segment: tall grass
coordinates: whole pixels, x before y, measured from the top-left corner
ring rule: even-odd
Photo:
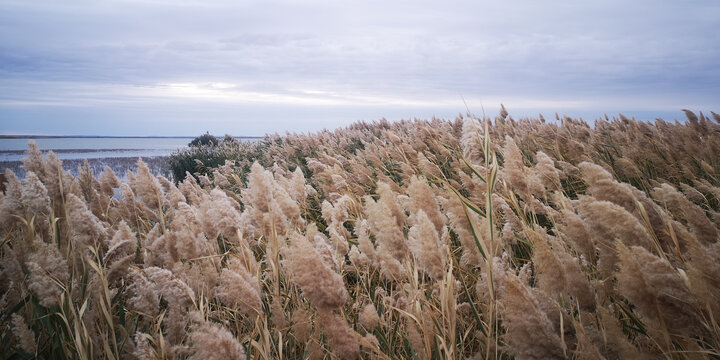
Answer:
[[[34,143],[28,149],[23,180],[6,170],[5,190],[0,198],[0,358],[147,359],[172,358],[205,359],[250,358],[370,359],[627,358],[710,359],[720,357],[720,236],[720,117],[689,114],[687,123],[646,123],[623,117],[598,121],[592,126],[577,119],[513,119],[504,112],[494,119],[469,117],[449,120],[356,123],[344,129],[308,134],[269,135],[265,141],[228,148],[200,160],[201,166],[177,183],[152,174],[142,160],[123,182],[111,171],[67,173],[56,156],[42,157]]]

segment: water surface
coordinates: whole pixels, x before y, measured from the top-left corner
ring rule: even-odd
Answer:
[[[124,178],[128,170],[135,171],[138,159],[142,158],[148,165],[151,171],[156,175],[162,175],[169,178],[171,173],[166,158],[175,151],[186,148],[192,137],[49,137],[35,138],[25,137],[9,138],[0,138],[0,172],[4,172],[6,168],[15,172],[18,177],[23,178],[25,174],[22,164],[29,141],[34,141],[46,159],[48,152],[53,151],[63,162],[63,167],[75,175],[86,158],[94,174],[99,174],[106,166],[111,168],[120,178]]]
[[[92,159],[134,157],[147,157],[168,156],[173,152],[186,147],[193,137],[184,138],[124,137],[58,137],[56,138],[0,138],[0,162],[20,161],[25,157],[28,141],[34,141],[43,153],[53,151],[61,160],[82,159]]]

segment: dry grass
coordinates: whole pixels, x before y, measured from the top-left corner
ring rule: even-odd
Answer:
[[[534,119],[513,120],[504,112],[494,119],[476,119],[359,123],[344,129],[305,135],[269,136],[245,147],[262,155],[257,164],[240,159],[177,183],[152,175],[144,162],[122,182],[109,170],[95,176],[86,166],[73,176],[53,154],[44,160],[32,143],[23,167],[27,174],[21,182],[10,170],[5,173],[5,190],[0,199],[0,358],[146,359],[167,358],[215,359],[238,358],[367,358],[372,359],[539,358],[614,359],[629,358],[708,359],[720,357],[720,266],[720,124],[688,112],[687,123],[641,122],[623,117],[589,124],[568,117],[552,123]]]

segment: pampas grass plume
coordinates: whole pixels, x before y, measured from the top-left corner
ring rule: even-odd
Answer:
[[[45,307],[50,307],[59,304],[60,296],[63,291],[61,287],[69,277],[70,273],[66,259],[55,245],[38,242],[36,251],[29,256],[26,266],[30,272],[30,276],[28,288],[37,298],[40,304]]]
[[[188,359],[191,360],[214,360],[237,359],[246,359],[245,350],[232,333],[226,328],[220,325],[208,322],[204,322],[192,331],[190,335],[193,345],[193,352]]]
[[[12,314],[11,318],[12,328],[13,335],[14,335],[18,342],[19,347],[28,354],[32,355],[36,354],[37,347],[34,333],[32,331],[28,326],[23,317],[17,314]]]
[[[286,248],[283,264],[291,278],[301,289],[305,297],[315,306],[319,308],[335,308],[343,305],[348,300],[348,295],[342,277],[331,269],[321,258],[319,254],[305,236],[297,233],[291,236],[289,247]]]
[[[408,233],[408,245],[419,267],[432,278],[438,280],[442,278],[446,272],[445,267],[446,264],[444,246],[441,246],[438,234],[432,222],[428,217],[423,210],[418,210],[418,212],[412,216],[411,222],[414,223]]]

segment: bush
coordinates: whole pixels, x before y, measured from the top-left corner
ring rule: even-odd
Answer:
[[[214,145],[208,146],[191,146],[187,149],[181,150],[170,155],[168,159],[168,163],[173,176],[176,182],[184,180],[187,171],[196,177],[200,175],[208,175],[215,168],[224,165],[227,160],[235,161],[239,165],[245,163],[248,170],[252,162],[260,158],[262,153],[262,147],[267,145],[262,141],[239,141],[227,134],[223,140]]]
[[[238,141],[236,138],[229,134],[225,134],[221,141],[224,143],[237,143]]]
[[[187,145],[191,147],[210,146],[217,146],[220,142],[216,137],[208,133],[206,133],[193,139],[193,140]]]

